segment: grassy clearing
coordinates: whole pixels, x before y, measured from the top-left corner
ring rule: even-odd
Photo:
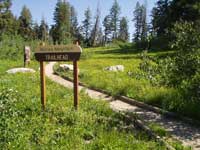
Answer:
[[[161,107],[165,100],[170,94],[174,92],[175,89],[151,85],[153,84],[149,81],[141,76],[142,73],[138,66],[141,62],[140,54],[137,52],[129,50],[116,49],[112,48],[108,49],[104,48],[97,48],[95,49],[85,49],[81,60],[79,63],[80,72],[79,76],[81,81],[87,84],[91,87],[100,88],[109,91],[113,95],[124,95],[151,104]],[[126,71],[122,72],[109,72],[103,70],[105,67],[115,65],[120,65],[118,64],[124,65]],[[56,72],[63,76],[72,77],[72,73],[63,71],[59,69],[57,64],[55,68]],[[163,57],[168,52],[159,52],[155,53],[151,52],[153,53],[149,53],[149,56],[154,57]]]
[[[81,94],[80,102],[80,109],[78,112],[73,110],[73,98],[72,91],[47,80],[47,95],[48,99],[46,112],[42,112],[40,102],[39,73],[33,74],[21,74],[9,75],[5,73],[6,70],[21,65],[20,62],[1,60],[0,75],[0,145],[1,149],[60,149],[80,150],[85,149],[89,150],[112,149],[136,149],[140,150],[151,149],[165,149],[165,147],[154,141],[148,139],[145,134],[139,133],[135,130],[130,130],[125,128],[127,125],[123,117],[119,114],[115,113],[109,108],[107,103],[95,101],[83,94]],[[32,63],[32,65],[35,69],[39,68],[37,63]]]
[[[115,96],[122,95],[156,106],[171,111],[177,112],[185,116],[185,115],[195,119],[199,119],[200,112],[197,105],[193,105],[182,96],[178,88],[167,87],[158,83],[160,77],[159,73],[151,72],[147,73],[141,70],[141,64],[145,65],[145,63],[140,52],[130,49],[121,49],[118,47],[112,47],[108,48],[104,47],[98,48],[91,48],[83,50],[82,58],[79,63],[80,72],[79,75],[80,81],[86,84],[90,87],[94,87],[100,89],[106,90],[111,94]],[[175,52],[171,51],[156,51],[147,53],[147,54],[150,59],[151,66],[157,66],[157,60],[165,58],[168,56],[173,56]],[[113,72],[105,71],[103,68],[115,65],[124,65],[125,69],[124,72]],[[54,68],[55,72],[64,77],[68,77],[72,78],[72,72],[66,71],[59,68],[59,63]],[[145,70],[146,66],[143,66]],[[154,78],[156,75],[157,79]]]

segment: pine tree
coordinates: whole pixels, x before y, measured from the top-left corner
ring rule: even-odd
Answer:
[[[23,6],[20,17],[19,18],[19,22],[20,26],[19,28],[19,32],[23,38],[24,37],[27,41],[28,40],[33,38],[32,23],[32,16],[30,10],[25,6]]]
[[[97,7],[95,19],[95,23],[91,34],[91,44],[92,46],[96,46],[98,42],[97,40],[99,31],[100,29],[99,30],[100,26],[100,14],[101,14],[100,10],[99,5]]]
[[[146,9],[147,9],[146,6],[142,5],[141,6],[139,2],[137,2],[136,7],[134,11],[134,17],[133,21],[135,22],[135,31],[136,29],[134,36],[134,40],[135,42],[142,41],[146,40],[147,36],[147,25],[146,14],[147,16],[146,12],[147,14]]]
[[[17,29],[18,31],[19,25],[17,19],[12,13],[10,9],[11,7],[11,0],[1,0],[0,3],[0,35],[4,34],[4,33],[8,34],[12,34],[16,33]]]
[[[71,35],[73,39],[78,40],[79,38],[80,33],[79,32],[78,23],[77,14],[75,9],[72,5],[71,7],[71,11],[70,24],[70,28],[71,26],[70,31]]]
[[[43,41],[43,42],[47,42],[49,34],[48,36],[49,33],[48,32],[48,27],[47,23],[46,23],[44,18],[42,18],[41,23],[39,27],[39,39]]]
[[[126,42],[129,40],[128,24],[128,22],[126,18],[125,17],[122,17],[121,21],[120,19],[120,26],[119,37],[118,38],[123,41]]]
[[[85,44],[88,46],[90,45],[90,41],[91,29],[91,13],[90,8],[86,8],[88,9],[86,10],[84,16],[85,14],[85,20],[81,23],[83,23],[82,29],[84,37]]]
[[[168,0],[158,0],[156,4],[156,7],[153,8],[152,13],[152,24],[154,32],[158,35],[156,36],[170,36],[170,32],[176,22],[184,21],[197,23],[200,24],[200,1],[198,0],[172,0],[174,1]]]
[[[134,17],[133,21],[135,22],[135,28],[134,41],[138,42],[140,40],[141,34],[142,22],[142,18],[141,7],[139,2],[137,2],[136,5],[134,12]]]
[[[51,27],[49,31],[49,38],[52,40],[53,44],[58,44],[57,39],[55,38],[57,38],[55,25],[51,25]]]
[[[58,0],[58,2],[57,2],[54,14],[54,18],[55,24],[53,27],[54,27],[52,31],[52,37],[54,41],[54,43],[62,44],[66,44],[70,42],[71,35],[70,34],[70,4],[64,0]]]
[[[103,32],[101,27],[100,26],[97,36],[97,44],[96,42],[97,46],[103,46],[103,39],[104,41],[103,36]]]
[[[147,25],[147,2],[146,4],[141,6],[142,14],[142,18],[141,16],[142,20],[142,28],[141,37],[142,41],[145,41],[147,38],[147,34],[148,30]]]
[[[111,21],[111,19],[109,15],[108,15],[104,18],[103,22],[104,30],[104,41],[105,45],[109,40],[110,42],[110,35],[112,31],[111,30],[111,25],[110,27]]]
[[[110,24],[113,34],[113,39],[116,39],[118,35],[119,27],[119,19],[120,11],[120,7],[117,1],[118,0],[114,0],[113,6],[111,7],[110,12],[111,24]]]
[[[33,25],[33,37],[36,41],[36,38],[38,41],[39,37],[39,26],[37,22],[36,21]]]
[[[152,23],[153,31],[159,36],[165,34],[167,31],[167,29],[170,25],[169,8],[169,0],[159,0],[156,5],[157,5],[157,6],[153,8],[152,13]]]

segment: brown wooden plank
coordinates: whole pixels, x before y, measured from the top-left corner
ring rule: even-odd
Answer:
[[[82,50],[82,49],[79,45],[73,44],[69,44],[67,45],[43,45],[38,47],[35,51],[36,52],[79,52],[79,54]]]
[[[41,99],[42,109],[45,110],[46,102],[46,87],[45,72],[45,63],[42,61],[40,61],[40,72],[41,86]]]
[[[79,60],[80,58],[80,54],[82,53],[76,53],[60,52],[48,52],[43,53],[35,53],[35,56],[36,60],[41,61],[68,61]]]
[[[74,106],[77,111],[79,103],[78,90],[78,64],[76,60],[73,61],[73,65],[74,69],[73,67],[74,73]]]

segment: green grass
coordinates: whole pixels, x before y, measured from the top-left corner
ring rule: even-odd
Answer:
[[[142,61],[139,53],[132,50],[126,50],[110,48],[109,49],[103,48],[98,48],[94,49],[84,49],[82,58],[79,64],[80,72],[79,76],[80,80],[88,85],[88,86],[106,90],[113,95],[124,95],[151,104],[162,107],[161,106],[165,99],[174,89],[152,85],[150,81],[144,78],[140,69],[139,70],[139,65]],[[105,67],[114,65],[118,65],[120,64],[125,66],[125,72],[112,72],[104,71]],[[66,72],[59,69],[58,64],[55,68],[56,72],[61,75],[64,76],[72,77],[72,72]],[[165,52],[158,52],[156,53],[152,52],[147,55],[154,57],[156,54],[156,57],[162,56],[169,53]]]
[[[171,135],[161,126],[155,123],[149,123],[148,125],[151,130],[157,135],[164,139],[165,141],[171,145],[177,150],[190,150],[193,149],[189,146],[183,146],[181,142],[171,137]]]
[[[44,111],[41,110],[40,97],[40,86],[39,73],[31,74],[30,73],[24,74],[19,73],[17,74],[9,74],[5,73],[6,70],[15,67],[21,67],[21,61],[0,60],[1,65],[0,68],[0,148],[4,150],[11,149],[15,150],[28,149],[50,149],[91,150],[103,150],[101,149],[110,150],[119,150],[136,149],[140,150],[153,149],[163,150],[167,148],[152,140],[149,140],[145,134],[139,133],[136,129],[130,130],[126,129],[127,123],[122,120],[126,120],[121,115],[112,111],[109,107],[107,103],[94,100],[91,99],[82,93],[80,97],[80,106],[79,111],[75,111],[73,107],[73,98],[72,91],[65,88],[48,80],[47,81],[47,109]],[[33,62],[31,67],[38,69],[38,63]]]
[[[108,91],[111,95],[115,96],[122,95],[159,107],[163,109],[176,112],[182,114],[180,115],[188,116],[195,119],[199,119],[199,114],[200,112],[197,106],[195,107],[188,107],[188,104],[183,106],[183,102],[186,101],[180,92],[178,88],[167,87],[159,83],[159,79],[160,77],[159,73],[155,73],[156,79],[150,72],[149,74],[141,70],[140,67],[142,60],[142,53],[133,49],[121,49],[118,47],[99,47],[97,48],[92,48],[84,49],[79,64],[80,71],[79,76],[80,81],[84,83],[88,86],[94,88],[102,89]],[[174,55],[174,51],[151,51],[146,54],[150,58],[150,62],[152,66],[157,66],[157,60],[165,58]],[[124,72],[113,72],[105,71],[103,68],[115,65],[124,65],[125,69]],[[59,63],[54,68],[55,72],[61,76],[73,78],[72,72],[66,71],[59,68]]]
[[[148,125],[152,131],[158,135],[158,136],[163,137],[169,136],[169,135],[165,129],[166,128],[164,128],[161,126],[155,123],[151,123]]]
[[[101,89],[105,90],[114,96],[123,95],[161,108],[167,110],[176,112],[182,115],[190,117],[198,120],[200,115],[199,109],[197,105],[188,107],[188,101],[182,96],[180,91],[178,88],[168,87],[159,83],[160,77],[159,72],[154,75],[158,78],[152,77],[151,71],[149,74],[140,69],[141,62],[143,61],[141,52],[137,51],[133,49],[120,49],[120,47],[99,47],[97,48],[92,48],[84,49],[79,64],[80,71],[79,76],[80,81],[84,83],[88,86],[94,88]],[[157,66],[157,61],[167,57],[174,55],[174,51],[151,51],[146,54],[150,58],[150,62],[152,66]],[[124,65],[125,69],[124,72],[113,72],[105,71],[103,68],[115,65]],[[59,63],[54,68],[55,72],[61,76],[66,77],[73,78],[72,72],[63,70],[59,68]]]

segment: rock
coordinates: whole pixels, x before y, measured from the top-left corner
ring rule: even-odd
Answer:
[[[60,66],[59,67],[64,70],[67,71],[73,71],[73,65],[69,64],[60,64]],[[79,70],[78,68],[78,72],[79,74]]]
[[[112,66],[104,68],[104,70],[109,71],[117,72],[118,71],[122,71],[123,73],[124,69],[124,66],[122,65],[115,65],[117,66]]]
[[[127,72],[128,76],[133,76],[133,72],[129,71]]]
[[[35,70],[28,68],[15,68],[5,71],[10,74],[21,73],[35,73]]]
[[[60,64],[60,68],[64,69],[62,70],[73,71],[73,65],[67,64]]]

